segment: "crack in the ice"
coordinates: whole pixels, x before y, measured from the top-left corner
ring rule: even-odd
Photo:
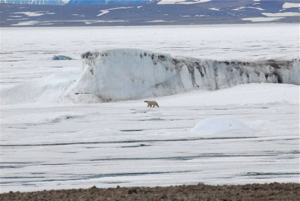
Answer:
[[[247,172],[247,174],[242,176],[279,176],[294,175],[300,175],[300,173],[298,172],[292,172],[288,173],[282,172],[284,173],[277,172],[273,173],[265,172]]]
[[[247,139],[255,139],[258,137],[218,137],[214,138],[194,138],[174,139],[154,140],[134,140],[114,141],[105,141],[85,142],[73,142],[59,143],[39,144],[5,144],[0,145],[0,147],[22,147],[41,146],[58,146],[77,145],[96,144],[110,144],[129,143],[137,143],[156,142],[171,142],[190,141],[210,140],[235,140],[242,139],[240,140]]]
[[[243,154],[223,154],[219,153],[215,154],[214,153],[212,154],[203,154],[191,156],[181,156],[163,157],[158,157],[148,158],[144,157],[138,158],[137,157],[133,158],[104,158],[88,160],[93,162],[96,161],[126,161],[145,160],[182,160],[182,161],[186,160],[190,160],[202,158],[221,158],[240,157],[256,157],[275,156],[272,154],[255,154],[251,155]]]
[[[76,181],[94,179],[100,178],[115,177],[129,177],[136,176],[153,175],[168,174],[185,173],[196,172],[194,171],[167,171],[165,172],[138,172],[120,173],[102,174],[98,174],[82,175],[78,175],[78,178],[74,178],[58,179],[50,179],[34,181],[26,181],[21,185],[30,185],[30,183],[34,183],[39,182],[39,183],[46,182],[57,182],[72,181]],[[0,182],[0,184],[13,184],[17,182],[15,182]],[[44,177],[35,177],[38,178],[46,178]],[[27,177],[30,178],[32,177]]]

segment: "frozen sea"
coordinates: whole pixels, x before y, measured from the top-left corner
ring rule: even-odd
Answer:
[[[135,100],[93,104],[80,104],[49,102],[18,102],[18,104],[1,104],[1,144],[0,191],[34,191],[46,189],[85,188],[95,186],[102,188],[121,186],[158,186],[205,183],[210,184],[234,184],[280,182],[299,182],[299,86],[288,84],[270,84],[254,83],[215,91],[195,90],[175,95],[155,98],[159,103],[160,108],[147,108],[143,100]],[[271,59],[299,59],[299,24],[261,24],[255,25],[185,26],[117,27],[29,28],[1,28],[1,92],[35,79],[54,74],[68,76],[76,78],[82,71],[80,55],[86,51],[103,50],[117,48],[136,48],[170,54],[177,57],[191,57],[203,59],[252,61]],[[67,55],[75,60],[57,61],[52,60],[53,55]]]

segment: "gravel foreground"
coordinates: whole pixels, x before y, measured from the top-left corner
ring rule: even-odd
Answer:
[[[0,194],[0,201],[26,201],[78,201],[121,200],[136,200],[141,201],[148,200],[146,201],[170,200],[174,201],[185,200],[194,200],[217,201],[256,201],[263,200],[298,201],[300,200],[300,183],[281,183],[259,184],[235,185],[212,186],[201,184],[195,185],[187,185],[163,187],[152,187],[154,188],[147,187],[125,188],[121,187],[104,189],[100,189],[94,186],[94,187],[87,189],[56,190],[33,192],[27,192],[23,193],[17,192],[12,192]]]

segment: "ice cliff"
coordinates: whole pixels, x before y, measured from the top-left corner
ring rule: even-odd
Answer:
[[[216,90],[246,83],[273,83],[300,84],[300,60],[283,60],[245,61],[222,61],[188,58],[174,58],[170,55],[135,49],[116,49],[99,52],[87,52],[82,54],[83,64],[83,71],[79,74],[66,73],[57,75],[53,75],[29,81],[1,91],[1,104],[36,103],[56,102],[93,103],[122,100],[141,99],[148,97],[165,96],[180,93],[194,89],[211,90]]]
[[[198,89],[215,90],[234,86],[239,84],[252,83],[277,83],[300,84],[300,62],[298,59],[292,60],[270,60],[250,62],[244,61],[223,61],[207,60],[191,58],[174,58],[168,54],[161,54],[143,50],[133,49],[116,49],[100,52],[87,52],[82,54],[83,64],[83,71],[82,76],[66,91],[66,97],[74,102],[98,102],[119,100],[138,99],[147,97],[171,95],[194,89]]]

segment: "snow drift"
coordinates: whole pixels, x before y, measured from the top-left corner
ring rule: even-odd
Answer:
[[[228,117],[216,117],[212,118],[206,119],[200,121],[192,130],[192,132],[200,134],[203,136],[215,134],[217,133],[226,134],[231,133],[229,134],[236,133],[246,133],[251,132],[251,128],[250,128],[241,122],[235,119]]]
[[[300,60],[282,61],[272,60],[251,62],[233,61],[219,61],[188,58],[174,58],[168,54],[161,54],[143,50],[133,49],[115,49],[101,52],[87,52],[82,54],[83,62],[83,73],[80,79],[73,85],[69,88],[66,96],[74,102],[95,102],[121,100],[138,99],[149,97],[162,96],[174,94],[194,89],[216,90],[246,83],[282,83],[295,84],[299,85],[300,69]]]
[[[57,75],[53,74],[53,75],[35,79],[15,86],[2,92],[1,93],[1,104],[8,104],[29,103],[33,103],[58,102],[59,100],[74,81],[74,76],[70,76]]]

